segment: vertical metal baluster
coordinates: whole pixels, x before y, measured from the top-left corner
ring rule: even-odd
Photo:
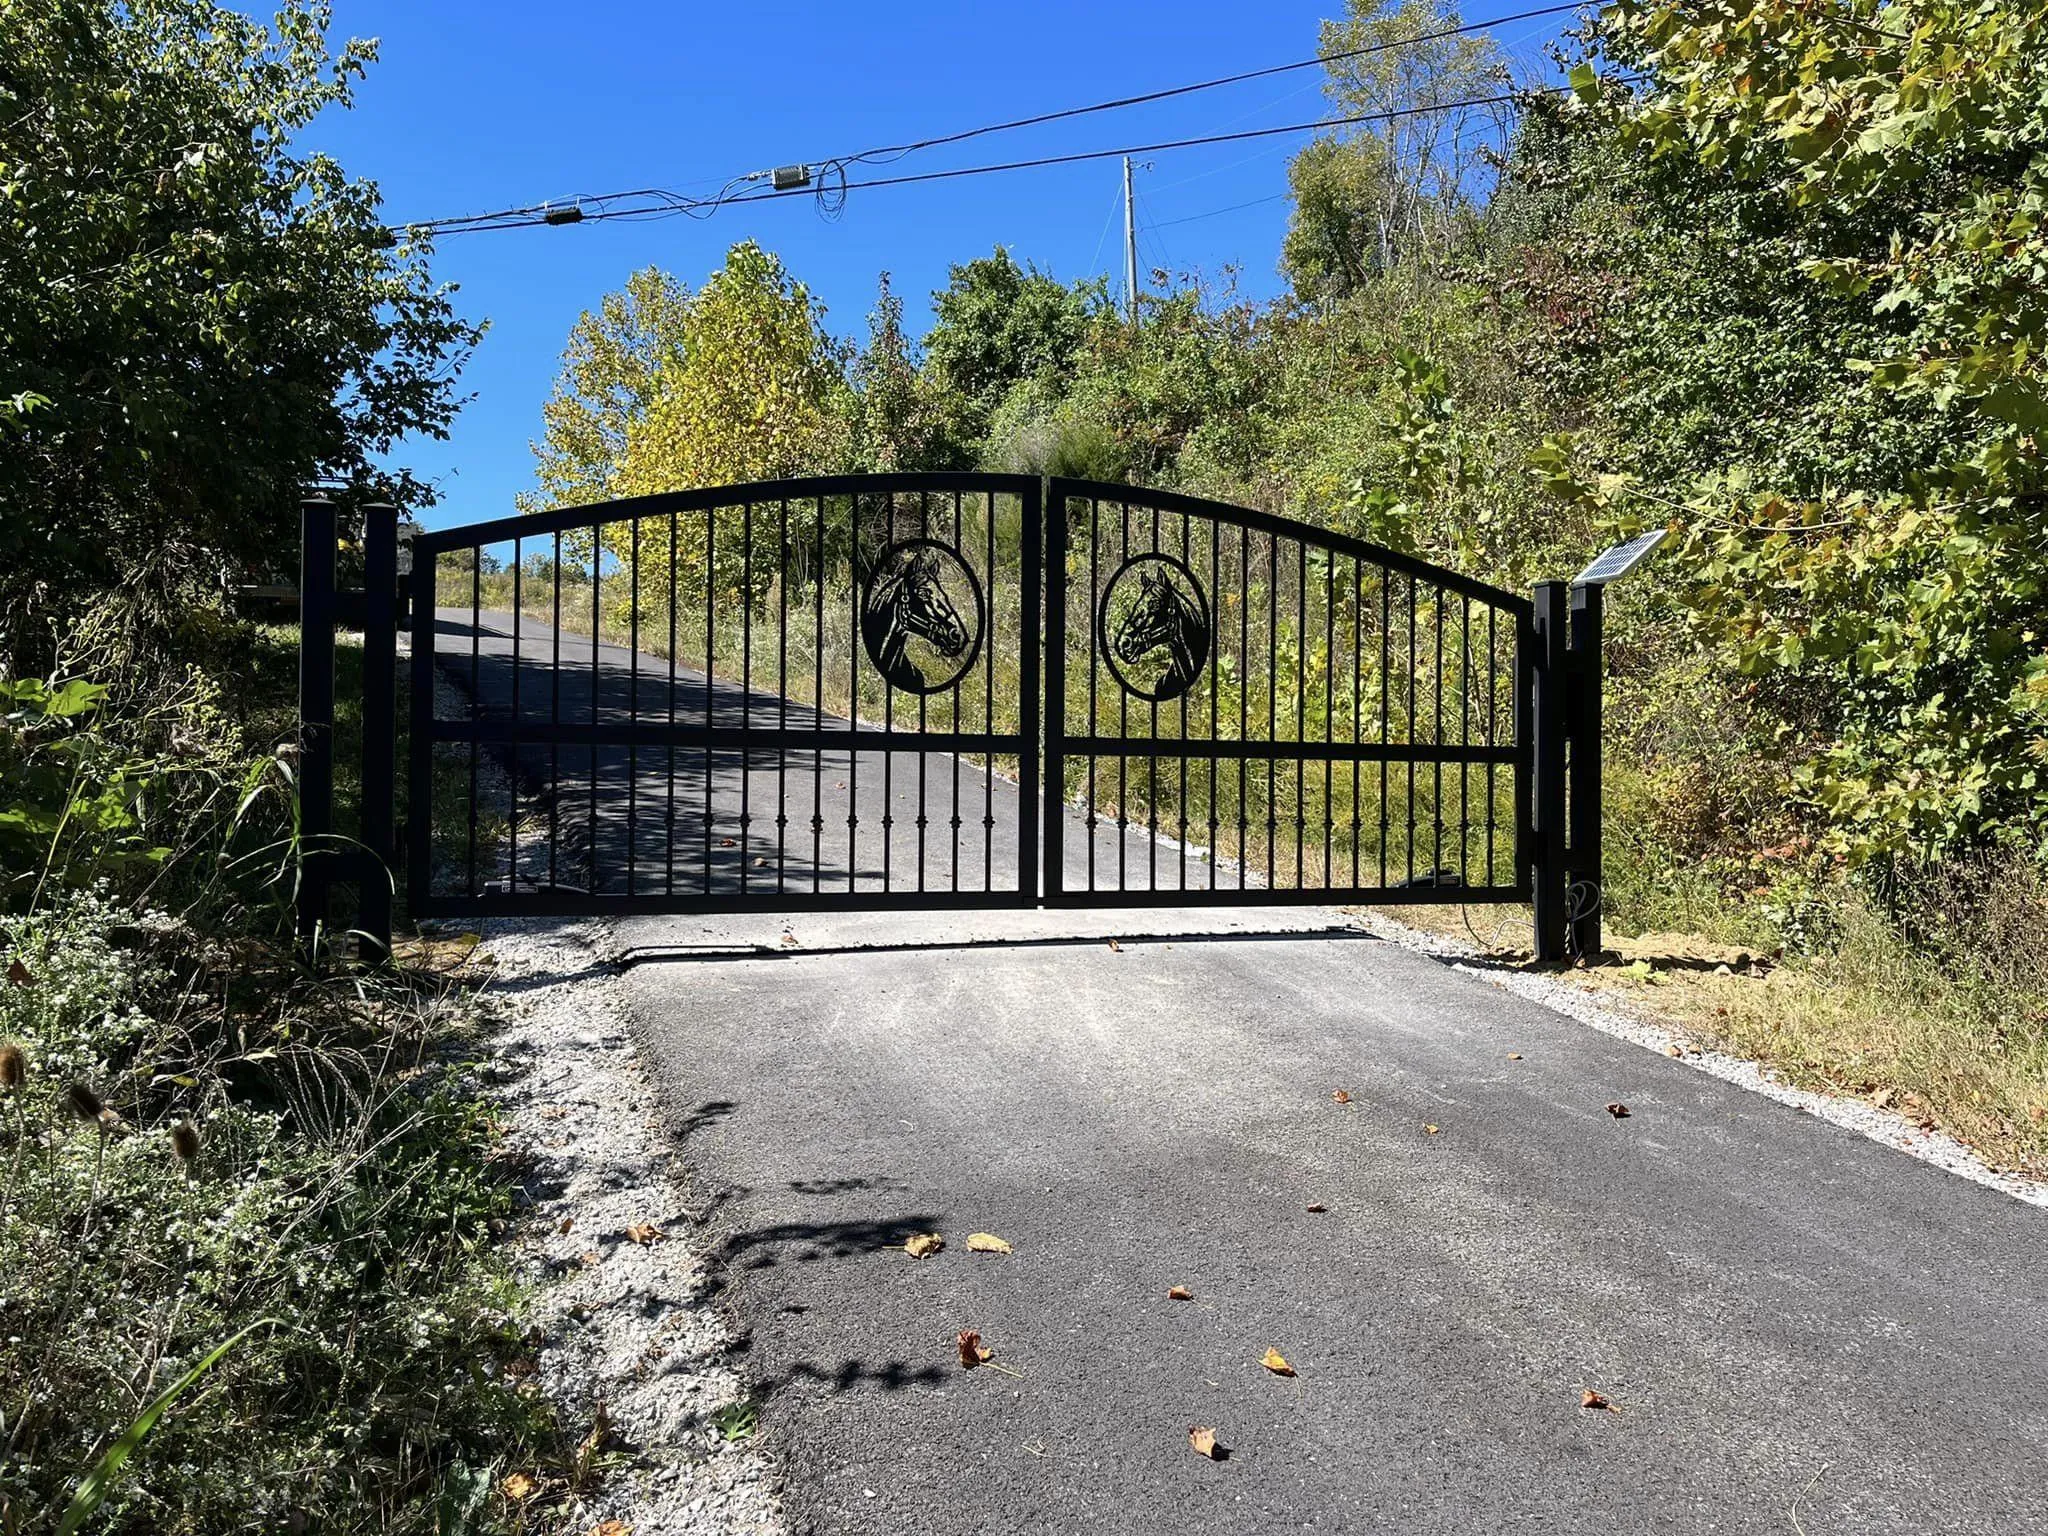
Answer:
[[[712,733],[716,729],[715,679],[715,598],[716,506],[706,509],[705,573],[706,577],[705,642],[705,713],[706,735],[704,781],[703,891],[708,895],[714,889],[712,876],[715,810],[714,797],[715,760]]]
[[[598,738],[600,686],[599,648],[601,636],[601,524],[593,524],[592,529],[591,607],[591,684],[590,717],[592,732],[588,766],[588,801],[586,809],[589,872],[587,886],[593,896],[599,891],[598,840]]]
[[[559,887],[558,851],[561,780],[560,766],[562,582],[562,535],[558,529],[553,535],[552,548],[553,559],[550,688],[550,738],[549,837],[548,861],[550,887]]]
[[[1086,594],[1086,631],[1089,637],[1088,656],[1089,715],[1088,800],[1084,822],[1087,835],[1088,891],[1096,890],[1096,831],[1099,820],[1097,808],[1097,764],[1098,744],[1097,675],[1101,639],[1095,632],[1098,608],[1100,521],[1100,500],[1090,496],[1089,581]]]
[[[1444,670],[1443,661],[1446,591],[1440,586],[1435,588],[1432,604],[1432,619],[1434,635],[1433,687],[1434,701],[1432,753],[1433,797],[1432,819],[1433,841],[1432,871],[1442,869],[1442,848],[1444,827],[1443,766],[1444,732],[1443,726]]]
[[[668,677],[667,719],[669,734],[666,755],[666,788],[664,880],[665,895],[674,896],[676,805],[676,732],[678,713],[678,609],[679,603],[678,532],[679,516],[672,513],[668,519],[668,560],[666,568]]]
[[[1189,689],[1184,689],[1179,696],[1178,800],[1176,821],[1179,847],[1177,889],[1186,890],[1188,825],[1187,768],[1188,713],[1187,699],[1194,680],[1190,680]],[[1184,510],[1180,517],[1181,529],[1180,556],[1192,574],[1194,568],[1191,546],[1191,527],[1188,515]]]
[[[858,879],[857,858],[858,799],[857,795],[859,684],[861,576],[858,562],[860,501],[858,495],[849,495],[849,657],[848,661],[851,723],[854,745],[849,749],[848,804],[849,857],[848,891],[855,891]]]
[[[481,620],[481,564],[483,549],[479,546],[472,551],[472,657],[470,697],[471,732],[468,783],[467,849],[468,867],[468,890],[471,895],[482,895],[478,866],[478,782],[479,736],[482,723],[482,702],[479,688]]]
[[[777,893],[786,892],[787,828],[786,740],[788,729],[788,578],[789,562],[788,523],[789,504],[786,495],[779,504],[776,579],[778,595],[778,681],[777,700],[778,728],[784,740],[779,742],[775,754],[776,767]]]
[[[883,788],[883,843],[882,890],[886,893],[891,889],[892,869],[894,812],[893,791],[893,686],[885,676],[882,681],[884,699],[883,746],[884,783]],[[893,490],[885,493],[887,507],[885,548],[893,548],[895,541],[896,496]]]
[[[997,643],[998,588],[995,493],[990,490],[985,498],[987,567],[987,631],[984,638],[985,655],[985,733],[994,736],[995,658]],[[984,891],[993,890],[993,815],[994,751],[985,754],[984,853]],[[1055,823],[1046,829],[1046,836],[1057,839],[1061,828]],[[1020,615],[1020,621],[1028,631],[1033,615]],[[1035,743],[1025,743],[1022,751],[1035,750]],[[1059,508],[1056,515],[1064,515],[1064,508]]]
[[[1157,699],[1150,701],[1148,735],[1148,742],[1151,748],[1146,760],[1148,773],[1147,816],[1148,844],[1148,890],[1157,890],[1158,815],[1157,796],[1158,731],[1158,703]],[[1150,550],[1155,556],[1159,551],[1159,511],[1156,504],[1151,510]]]
[[[626,892],[629,898],[637,893],[637,797],[639,770],[639,675],[640,543],[641,521],[636,517],[631,520],[629,539],[629,617],[628,792]]]
[[[1278,756],[1277,717],[1277,668],[1279,552],[1277,536],[1269,533],[1267,539],[1269,588],[1268,667],[1268,712],[1267,728],[1268,765],[1266,854],[1266,886],[1269,891],[1275,887],[1275,866],[1279,799],[1277,785]]]
[[[1296,890],[1305,886],[1305,785],[1307,776],[1305,707],[1307,623],[1306,600],[1306,543],[1297,539],[1297,650],[1295,758],[1296,800],[1295,835],[1296,845]]]
[[[1406,737],[1411,750],[1406,767],[1406,858],[1407,878],[1412,881],[1415,874],[1414,859],[1416,764],[1412,749],[1417,745],[1417,692],[1418,680],[1417,617],[1417,584],[1415,576],[1411,573],[1408,580],[1407,618],[1408,644],[1408,671]]]
[[[1239,590],[1240,644],[1238,663],[1239,720],[1238,787],[1236,817],[1238,836],[1238,889],[1243,892],[1247,885],[1249,861],[1247,820],[1249,743],[1248,735],[1250,670],[1249,661],[1249,613],[1251,602],[1249,524],[1240,523],[1238,586]]]
[[[951,835],[951,861],[950,888],[956,892],[960,889],[959,871],[961,818],[960,813],[960,751],[956,748],[951,755],[952,772],[950,825]],[[956,488],[953,493],[953,546],[965,563],[967,556],[964,545],[960,491]],[[961,678],[956,677],[953,684],[950,729],[956,734],[961,733]],[[991,570],[986,575],[987,591],[983,607],[993,604],[994,576]],[[984,632],[980,638],[986,644],[987,620],[985,614],[979,626]]]
[[[1388,750],[1390,734],[1392,585],[1393,575],[1390,568],[1382,566],[1379,572],[1381,619],[1381,670],[1378,683],[1380,760],[1379,769],[1379,888],[1386,889],[1389,878],[1388,844],[1390,833],[1390,824],[1388,800],[1390,791]]]
[[[1325,737],[1323,818],[1325,831],[1325,842],[1322,886],[1327,889],[1333,885],[1334,838],[1333,753],[1329,750],[1334,742],[1335,680],[1337,669],[1337,654],[1335,650],[1335,570],[1337,559],[1335,552],[1325,549]]]
[[[1222,646],[1222,584],[1220,578],[1220,521],[1212,516],[1207,519],[1210,538],[1209,590],[1210,594],[1210,682],[1211,716],[1209,727],[1207,831],[1208,835],[1209,887],[1212,891],[1217,888],[1219,853],[1217,838],[1219,820],[1217,812],[1219,716],[1220,712],[1220,654]]]
[[[1490,602],[1486,608],[1487,624],[1487,708],[1486,741],[1490,753],[1498,744],[1497,721],[1499,681],[1496,647],[1496,624],[1498,611]],[[1486,799],[1486,881],[1490,888],[1495,882],[1496,798],[1496,765],[1490,754],[1485,769]]]
[[[1461,595],[1461,624],[1459,712],[1461,747],[1463,751],[1458,770],[1459,779],[1460,821],[1458,845],[1461,880],[1469,870],[1471,862],[1469,843],[1470,826],[1469,803],[1470,759],[1470,702],[1471,600],[1469,595]]]
[[[519,788],[520,761],[518,741],[521,707],[523,603],[522,541],[516,536],[513,542],[513,617],[514,627],[512,652],[510,768],[508,790],[510,798],[508,872],[508,892],[517,895],[519,865],[518,846]]]
[[[1355,890],[1360,884],[1361,799],[1361,772],[1357,748],[1362,741],[1362,629],[1365,613],[1364,604],[1363,563],[1354,555],[1354,568],[1352,713],[1353,717],[1351,775],[1351,886]]]
[[[824,660],[826,647],[824,597],[826,553],[825,524],[825,498],[819,494],[814,504],[816,556],[814,568],[814,682],[811,725],[816,730],[824,730],[823,688]],[[813,894],[822,891],[822,746],[813,750]]]
[[[739,763],[740,803],[738,849],[739,888],[742,895],[747,893],[752,850],[751,833],[751,698],[752,558],[753,552],[752,501],[742,503],[742,573],[739,620],[741,628],[742,674],[740,690],[742,711]]]
[[[918,775],[916,830],[917,858],[917,892],[926,890],[927,828],[928,824],[926,770],[928,750],[924,740],[928,724],[928,695],[920,692],[918,696],[918,724],[919,742],[916,756]],[[929,492],[919,492],[919,537],[928,539],[930,535]]]
[[[1118,891],[1128,890],[1128,758],[1122,746],[1129,738],[1128,712],[1129,691],[1119,685],[1117,696],[1119,708],[1119,745],[1117,788],[1118,809],[1117,820],[1117,851]],[[1120,503],[1120,543],[1113,572],[1130,558],[1130,506],[1127,498]],[[1107,643],[1107,637],[1098,637],[1098,646]]]

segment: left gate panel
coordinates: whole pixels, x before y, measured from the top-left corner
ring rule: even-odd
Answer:
[[[419,915],[1010,905],[1034,899],[1037,803],[1033,788],[1037,731],[1039,484],[1001,475],[896,475],[786,481],[642,498],[435,531],[415,542],[416,580],[433,622],[415,626],[411,804],[409,881]]]

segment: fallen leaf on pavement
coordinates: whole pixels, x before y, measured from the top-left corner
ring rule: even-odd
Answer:
[[[1203,1426],[1190,1426],[1188,1433],[1189,1444],[1195,1453],[1206,1458],[1219,1461],[1228,1453],[1218,1442],[1214,1428]]]
[[[1339,1089],[1332,1093],[1333,1100],[1339,1104],[1347,1104],[1352,1102],[1352,1097],[1347,1090]]]
[[[1107,947],[1113,952],[1122,953],[1122,947],[1118,941],[1114,937],[1107,939]]]
[[[1426,1123],[1423,1127],[1426,1134],[1434,1136],[1440,1134],[1440,1127],[1435,1124]]]
[[[646,1223],[633,1223],[626,1228],[626,1235],[634,1244],[647,1245],[659,1240],[665,1235],[659,1227]]]
[[[587,1536],[630,1536],[631,1527],[621,1520],[615,1519],[605,1519],[591,1529]]]
[[[1194,1293],[1188,1287],[1177,1285],[1169,1288],[1167,1295],[1169,1299],[1180,1301],[1193,1300]]]
[[[1274,1374],[1287,1377],[1295,1377],[1297,1373],[1292,1365],[1275,1349],[1269,1347],[1260,1362],[1266,1369]]]
[[[1581,1405],[1583,1409],[1619,1413],[1620,1411],[1603,1395],[1590,1389],[1584,1389],[1582,1393]]]
[[[572,1215],[563,1218],[558,1228],[558,1234],[567,1235],[573,1227],[575,1219]]]
[[[968,1249],[972,1251],[1007,1254],[1012,1253],[1013,1249],[1010,1243],[995,1234],[984,1232],[970,1233],[966,1241]]]
[[[1507,1060],[1519,1060],[1523,1059],[1522,1054],[1518,1052],[1512,1052],[1508,1054]]]
[[[587,1268],[592,1267],[602,1262],[602,1254],[595,1249],[585,1251],[578,1255],[578,1262]]]
[[[732,838],[726,837],[719,840],[719,847],[732,847],[737,846],[737,840]]]
[[[1878,1089],[1870,1095],[1871,1104],[1880,1109],[1886,1109],[1891,1107],[1897,1098],[1896,1090],[1889,1087],[1884,1087]]]
[[[1321,1203],[1310,1203],[1305,1208],[1306,1212],[1314,1214],[1318,1214],[1326,1212],[1327,1208],[1325,1204]]]
[[[798,941],[792,932],[786,931],[782,934],[780,942],[782,947],[789,948],[797,947]]]
[[[945,1240],[937,1233],[921,1233],[911,1236],[902,1246],[913,1258],[922,1259],[933,1255],[942,1250]]]
[[[1625,1104],[1618,1102],[1613,1102],[1606,1105],[1606,1111],[1615,1119],[1628,1118],[1631,1112]]]
[[[1675,1044],[1671,1044],[1664,1047],[1664,1054],[1670,1057],[1677,1058],[1682,1058],[1684,1054],[1684,1048]]]
[[[957,1346],[961,1367],[970,1369],[993,1358],[993,1351],[982,1344],[978,1330],[964,1329],[957,1334]]]
[[[536,1479],[524,1472],[516,1472],[503,1477],[500,1487],[506,1498],[515,1502],[523,1501],[533,1496],[538,1487]]]

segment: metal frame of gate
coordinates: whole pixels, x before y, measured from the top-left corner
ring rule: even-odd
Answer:
[[[331,825],[335,509],[316,498],[305,506],[301,925],[310,939],[327,918],[334,881],[359,883],[358,928],[386,948],[400,841],[412,916],[1300,903],[1533,903],[1540,959],[1599,951],[1599,589],[1540,583],[1533,601],[1395,551],[1252,509],[1125,485],[972,473],[906,473],[785,480],[652,496],[435,530],[414,539],[408,819],[398,828],[390,679],[395,641],[395,513],[368,508],[362,838],[355,853],[318,852]],[[436,848],[436,755],[468,774],[458,855]],[[470,551],[467,618],[436,610],[439,566]],[[509,544],[510,623],[484,604],[483,554]],[[624,664],[573,628],[581,604],[617,620]],[[465,703],[458,713],[436,707],[440,669]],[[509,788],[487,815],[491,763]]]

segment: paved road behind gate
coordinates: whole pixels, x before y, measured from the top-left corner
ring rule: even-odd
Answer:
[[[789,1507],[799,1530],[878,1533],[1489,1532],[2030,1532],[2048,1530],[2048,1221],[2041,1212],[1585,1027],[1315,912],[883,914],[625,921],[628,989],[697,1180],[725,1301],[748,1330],[764,1429],[789,1467]],[[996,1358],[970,1373],[956,1363],[958,1330],[978,1329]],[[1199,1460],[1186,1441],[1191,1424],[1213,1426],[1229,1459]],[[945,1235],[945,1251],[919,1262],[900,1245],[921,1230]],[[975,1230],[1008,1239],[1009,1255],[968,1252]],[[1271,1347],[1299,1372],[1282,1378],[1258,1364]],[[1582,1408],[1591,1389],[1620,1411]]]

